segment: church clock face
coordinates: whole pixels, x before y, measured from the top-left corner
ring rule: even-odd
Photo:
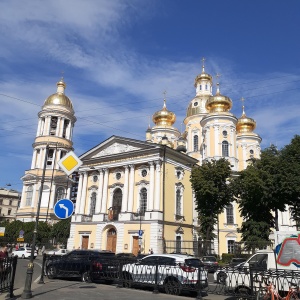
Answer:
[[[142,177],[146,177],[147,175],[147,170],[143,169],[141,173]]]
[[[119,180],[120,180],[121,176],[121,173],[117,172],[119,173],[116,173],[116,179]]]

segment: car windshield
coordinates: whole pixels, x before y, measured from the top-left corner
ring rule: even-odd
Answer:
[[[216,258],[212,256],[213,257],[203,257],[202,261],[203,260],[205,262],[209,261],[212,262],[216,262]]]
[[[198,259],[193,258],[191,259],[185,259],[185,264],[188,266],[196,267],[200,267],[202,264],[202,262]]]

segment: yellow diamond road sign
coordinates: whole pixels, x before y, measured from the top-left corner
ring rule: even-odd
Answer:
[[[71,174],[76,170],[82,165],[82,161],[77,157],[73,151],[69,151],[62,159],[61,158],[58,162],[59,165],[66,174],[69,175]]]

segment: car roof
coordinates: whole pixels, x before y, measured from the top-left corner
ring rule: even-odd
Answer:
[[[189,255],[181,254],[149,254],[151,255],[148,255],[144,258],[153,257],[163,257],[174,258],[179,261],[179,260],[183,260],[182,261],[186,259],[195,259],[200,260],[197,258],[193,257]]]

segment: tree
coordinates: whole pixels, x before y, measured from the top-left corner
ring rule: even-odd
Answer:
[[[283,180],[283,164],[281,163],[280,152],[274,145],[272,145],[261,152],[261,158],[257,160],[253,160],[252,164],[238,174],[240,175],[235,178],[232,184],[233,191],[239,205],[240,213],[244,220],[239,230],[242,234],[242,241],[248,243],[248,249],[262,248],[270,243],[269,238],[272,228],[278,229],[278,211],[284,211],[286,204]]]
[[[52,226],[51,235],[51,236],[55,241],[55,243],[58,243],[65,244],[66,246],[67,240],[69,238],[70,228],[70,224],[71,218],[70,218],[59,221]]]
[[[204,251],[206,252],[208,248],[208,242],[215,238],[215,234],[213,232],[214,228],[218,221],[218,216],[233,199],[230,184],[228,184],[228,180],[231,174],[230,162],[223,158],[218,160],[213,160],[210,162],[206,162],[201,166],[197,166],[192,169],[190,181],[195,194],[195,199],[196,209],[198,213],[200,224],[200,234],[206,243],[204,245]]]
[[[285,146],[281,151],[282,180],[283,189],[285,194],[284,195],[285,200],[286,204],[290,205],[290,209],[291,215],[293,219],[299,227],[300,225],[300,135],[295,135],[290,144]]]

